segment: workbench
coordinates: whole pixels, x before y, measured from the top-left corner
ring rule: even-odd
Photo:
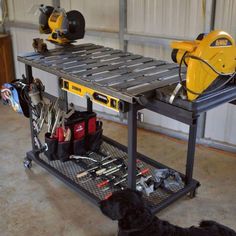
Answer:
[[[76,94],[81,92],[80,86],[95,91],[96,97],[87,96],[87,110],[92,112],[92,105],[93,101],[121,113],[128,113],[128,147],[124,146],[113,140],[107,137],[103,137],[103,141],[102,148],[108,151],[115,157],[121,156],[127,159],[128,167],[128,177],[127,186],[132,189],[136,189],[136,158],[145,164],[152,171],[156,168],[170,168],[148,157],[137,152],[137,111],[143,109],[147,109],[179,121],[189,125],[189,134],[185,173],[179,173],[184,181],[184,184],[170,193],[161,190],[157,190],[146,199],[154,213],[158,212],[172,203],[181,197],[188,194],[194,198],[196,190],[199,186],[199,182],[193,179],[193,171],[198,119],[200,114],[222,104],[236,100],[236,85],[231,85],[227,86],[223,89],[210,95],[201,97],[194,102],[178,102],[178,98],[172,105],[164,98],[157,98],[156,93],[157,89],[172,85],[178,82],[179,78],[178,71],[178,64],[170,63],[110,48],[92,44],[82,44],[80,45],[72,45],[51,50],[43,54],[40,54],[35,52],[19,55],[17,59],[25,64],[25,75],[29,84],[33,81],[32,67],[37,68],[57,76],[61,90],[60,95],[61,99],[67,108],[67,93],[70,86],[70,91]],[[31,116],[32,150],[28,152],[26,158],[29,162],[34,161],[75,190],[97,205],[100,200],[104,199],[105,193],[90,184],[80,183],[76,178],[76,174],[83,168],[71,161],[66,162],[54,161],[50,161],[42,154],[37,150],[34,139],[34,130]],[[182,70],[182,77],[185,78],[186,71]]]

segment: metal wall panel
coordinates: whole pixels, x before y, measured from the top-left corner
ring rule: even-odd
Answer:
[[[224,142],[232,144],[236,144],[236,128],[235,124],[236,120],[236,106],[230,104],[226,104],[219,107],[208,112],[206,119],[206,124],[205,137],[210,139]],[[222,1],[217,1],[216,10],[215,28],[218,29],[224,30],[232,35],[236,40],[236,14],[235,16],[236,8],[236,0],[220,0]]]
[[[39,11],[37,10],[39,5],[42,4],[49,5],[53,4],[51,0],[44,0],[40,1],[36,0],[8,0],[9,15],[9,19],[19,21],[33,23],[38,23],[38,19]]]
[[[235,21],[236,23],[236,13],[235,15],[236,9],[236,1],[234,0],[218,0],[217,3],[216,7],[216,11],[215,28],[224,30],[229,33],[235,38],[236,38],[236,26]]]
[[[220,141],[236,145],[236,128],[235,124],[236,118],[236,109],[235,105],[230,104],[226,104],[219,107],[208,112],[207,115],[205,137],[209,139]]]
[[[128,31],[131,33],[139,33],[162,36],[181,37],[196,37],[198,33],[202,31],[204,27],[204,17],[203,10],[202,1],[176,0],[128,0]]]
[[[202,1],[176,0],[177,1],[169,0],[128,0],[128,33],[135,33],[147,35],[153,35],[167,37],[195,38],[204,28],[204,19]],[[171,48],[156,45],[151,46],[129,43],[128,47],[128,51],[159,59],[163,59],[171,62]],[[188,127],[181,123],[157,114],[145,111],[144,118],[147,123],[183,132],[188,132]]]
[[[65,8],[67,10],[72,9],[76,9],[80,11],[81,11],[85,18],[86,22],[86,27],[92,29],[96,29],[118,31],[119,29],[119,0],[71,0],[69,1],[65,0],[61,0],[61,6]]]

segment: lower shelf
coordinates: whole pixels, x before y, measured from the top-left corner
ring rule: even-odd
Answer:
[[[112,192],[117,189],[111,188],[104,191],[103,187],[98,189],[97,184],[101,182],[99,179],[91,180],[84,178],[82,180],[78,180],[76,176],[79,172],[83,171],[85,169],[80,164],[73,161],[62,162],[58,160],[56,161],[50,161],[43,155],[37,155],[32,151],[27,153],[27,158],[34,161],[45,169],[68,185],[76,191],[83,195],[95,204],[97,205],[102,200]],[[176,188],[172,188],[172,193],[168,192],[161,188],[158,188],[155,192],[151,193],[149,197],[145,196],[145,198],[151,210],[155,213],[161,210],[169,205],[181,197],[189,193],[193,193],[200,184],[196,180],[192,180],[188,185],[183,185]],[[102,145],[100,151],[115,158],[115,157],[119,157],[123,158],[126,163],[128,160],[127,151],[127,147],[124,146],[104,136],[104,140]],[[149,168],[149,175],[153,175],[153,169],[170,168],[153,160],[141,154],[137,154],[137,158],[141,161],[137,164],[143,169]],[[99,153],[92,153],[91,157],[99,159]],[[182,179],[184,179],[184,175],[180,173]],[[123,185],[127,186],[127,182],[124,182]]]

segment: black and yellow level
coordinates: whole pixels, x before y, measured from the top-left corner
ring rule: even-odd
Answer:
[[[65,79],[62,79],[61,83],[62,89],[69,92],[79,96],[84,97],[88,96],[92,101],[104,106],[108,108],[116,111],[120,111],[120,104],[119,99],[113,97],[99,92],[95,90],[89,88],[70,81]]]

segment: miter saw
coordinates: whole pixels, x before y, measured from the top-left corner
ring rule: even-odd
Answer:
[[[40,12],[39,21],[39,29],[41,33],[50,34],[48,38],[49,41],[57,44],[62,45],[70,43],[78,39],[82,39],[84,37],[85,31],[85,20],[82,14],[78,11],[74,10],[67,12],[62,8],[58,7],[53,7],[49,6],[41,5],[39,9],[41,13]]]
[[[175,96],[181,90],[185,92],[188,100],[193,101],[201,95],[213,92],[222,88],[236,77],[236,48],[234,40],[229,34],[223,31],[217,31],[213,31],[208,34],[200,34],[195,41],[178,41],[172,42],[171,47],[173,48],[172,55],[172,60],[180,65],[179,70],[180,83],[177,86],[171,97],[170,102],[173,102]],[[183,81],[181,69],[183,64],[187,67],[186,82]]]

